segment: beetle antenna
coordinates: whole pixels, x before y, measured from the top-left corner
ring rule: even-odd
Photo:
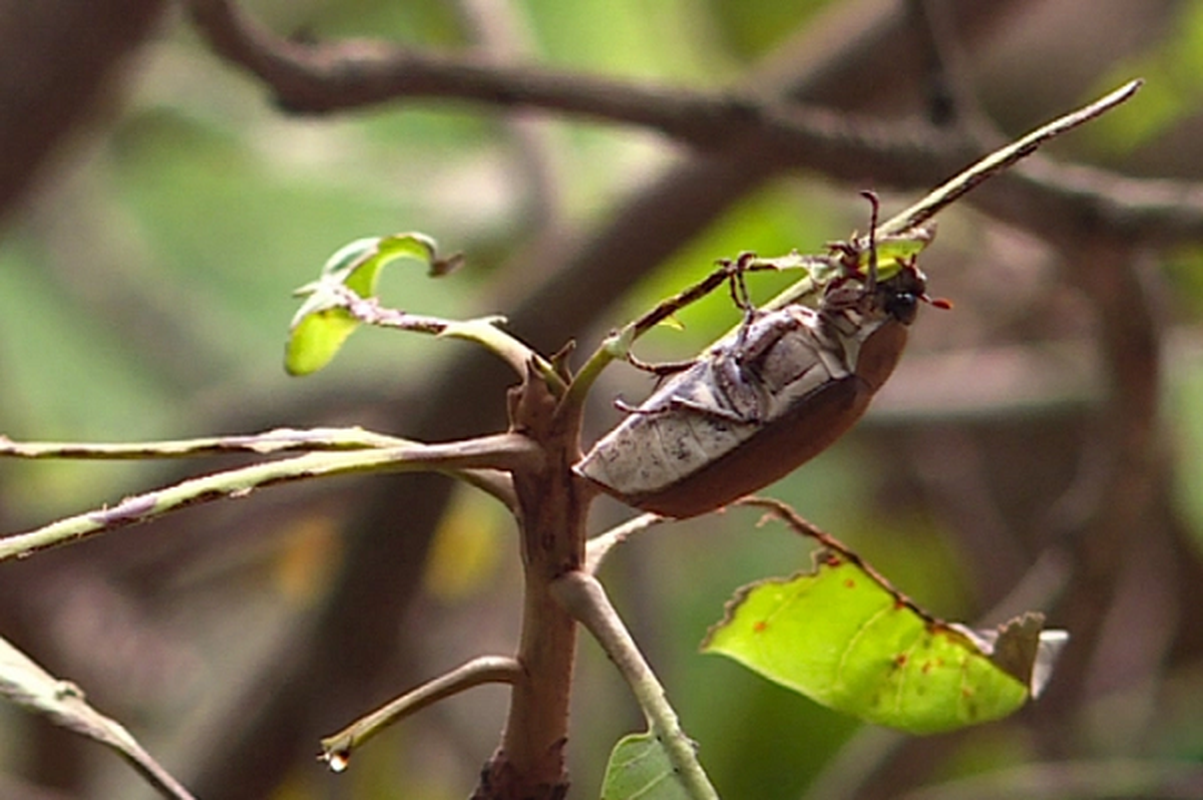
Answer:
[[[866,293],[872,293],[876,289],[878,277],[878,264],[876,238],[880,206],[880,202],[875,192],[869,190],[861,191],[860,195],[868,200],[871,206],[870,226],[868,235],[869,253],[868,278],[866,284]]]
[[[729,268],[729,287],[733,303],[748,317],[754,314],[755,308],[751,301],[745,277],[750,265],[755,259],[755,255],[749,252],[741,254]]]
[[[756,317],[757,310],[750,297],[745,278],[749,266],[755,259],[755,255],[751,253],[742,253],[731,266],[730,283],[729,287],[733,302],[741,311],[743,315],[737,338],[736,350],[741,352],[746,341],[748,330]]]

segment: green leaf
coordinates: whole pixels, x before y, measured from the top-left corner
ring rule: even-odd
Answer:
[[[661,743],[650,733],[628,735],[619,741],[611,753],[602,785],[601,800],[689,800],[690,795],[685,785],[674,771],[668,756]]]
[[[1006,717],[1039,692],[1066,637],[1063,631],[1041,631],[1042,617],[1033,613],[993,631],[979,632],[933,619],[852,559],[824,551],[815,571],[763,582],[741,589],[729,606],[726,618],[710,631],[702,650],[726,655],[775,682],[799,692],[824,705],[872,722],[918,734],[936,733]]]
[[[432,277],[446,274],[459,264],[458,256],[445,260],[437,258],[435,241],[422,233],[404,233],[391,236],[359,239],[341,248],[324,265],[319,279],[303,286],[295,293],[306,298],[291,322],[285,357],[285,368],[291,375],[306,375],[321,369],[333,358],[347,338],[360,323],[347,309],[348,293],[361,298],[374,297],[380,270],[385,264],[400,258],[410,258],[428,265]]]

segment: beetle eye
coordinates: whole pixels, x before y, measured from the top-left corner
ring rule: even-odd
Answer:
[[[909,292],[901,292],[891,295],[885,305],[885,311],[904,324],[909,325],[916,319],[919,302],[919,297]]]

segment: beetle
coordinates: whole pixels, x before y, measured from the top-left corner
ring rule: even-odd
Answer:
[[[740,292],[732,291],[745,313],[744,323],[666,381],[601,440],[574,466],[575,472],[629,505],[669,517],[686,518],[712,511],[776,481],[829,447],[860,418],[899,360],[921,301],[948,308],[948,302],[927,297],[925,278],[912,255],[887,279],[879,280],[875,236],[877,201],[868,194],[873,206],[867,268],[861,266],[863,248],[858,239],[831,246],[840,273],[826,283],[815,307],[795,303],[773,310],[755,309]],[[742,273],[732,277],[742,284]]]

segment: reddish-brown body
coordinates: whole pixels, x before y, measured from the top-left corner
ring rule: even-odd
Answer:
[[[848,377],[826,383],[778,419],[762,424],[753,437],[696,472],[662,490],[644,495],[620,495],[604,484],[597,484],[620,499],[643,510],[677,518],[687,518],[714,510],[777,481],[825,450],[845,433],[862,417],[872,398],[897,365],[907,339],[907,327],[895,320],[889,320],[874,332],[862,346],[856,372]]]
[[[715,345],[685,371],[676,374],[618,426],[599,441],[575,467],[576,472],[624,502],[644,510],[679,518],[707,513],[768,485],[825,450],[857,422],[899,361],[918,302],[926,297],[924,276],[910,263],[885,283],[851,277],[830,283],[817,309],[790,305],[775,311],[755,311],[740,329]]]

